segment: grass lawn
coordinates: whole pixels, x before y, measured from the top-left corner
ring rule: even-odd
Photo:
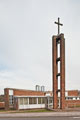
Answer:
[[[42,109],[33,109],[31,110],[7,110],[9,111],[5,110],[0,110],[1,114],[2,112],[9,113],[27,113],[40,112],[52,112],[52,110]]]

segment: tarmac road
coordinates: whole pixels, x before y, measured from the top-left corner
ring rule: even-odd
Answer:
[[[80,120],[80,117],[34,117],[32,118],[0,118],[0,120]]]

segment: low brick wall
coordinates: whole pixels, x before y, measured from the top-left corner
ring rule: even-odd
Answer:
[[[23,90],[13,89],[14,93],[14,96],[44,96],[44,92],[38,91],[27,90]]]
[[[78,94],[78,90],[69,90],[68,92],[68,96],[78,96],[79,92]]]
[[[5,107],[5,102],[0,102],[0,109],[6,108]]]
[[[69,108],[80,107],[80,100],[66,100],[65,103],[66,108]]]

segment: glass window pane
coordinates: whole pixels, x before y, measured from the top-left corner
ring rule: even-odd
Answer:
[[[42,98],[42,104],[46,103],[45,102],[45,98]]]
[[[32,104],[32,98],[29,98],[29,104]]]
[[[37,102],[36,98],[33,98],[33,104],[37,104]]]
[[[28,98],[24,98],[24,105],[28,104]]]
[[[37,104],[37,99],[35,98],[29,98],[29,104]]]
[[[53,103],[53,99],[51,98],[49,98],[49,103]]]
[[[20,98],[19,101],[20,101],[20,105],[23,105],[23,98]]]
[[[14,102],[13,96],[11,95],[9,95],[9,103],[11,106]]]
[[[38,104],[41,104],[41,98],[38,98]]]

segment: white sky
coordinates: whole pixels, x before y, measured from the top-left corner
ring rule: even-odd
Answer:
[[[54,21],[57,21],[58,16],[59,17],[61,18],[61,23],[65,24],[64,25],[61,29],[61,33],[65,33],[66,45],[66,89],[78,89],[80,90],[80,56],[79,51],[80,53],[80,40],[79,36],[80,32],[80,0],[0,0],[0,95],[3,91],[3,88],[8,87],[17,88],[30,89],[34,89],[36,84],[42,85],[46,85],[46,90],[51,90],[52,88],[52,35],[56,35],[57,33],[57,27],[54,23]]]

